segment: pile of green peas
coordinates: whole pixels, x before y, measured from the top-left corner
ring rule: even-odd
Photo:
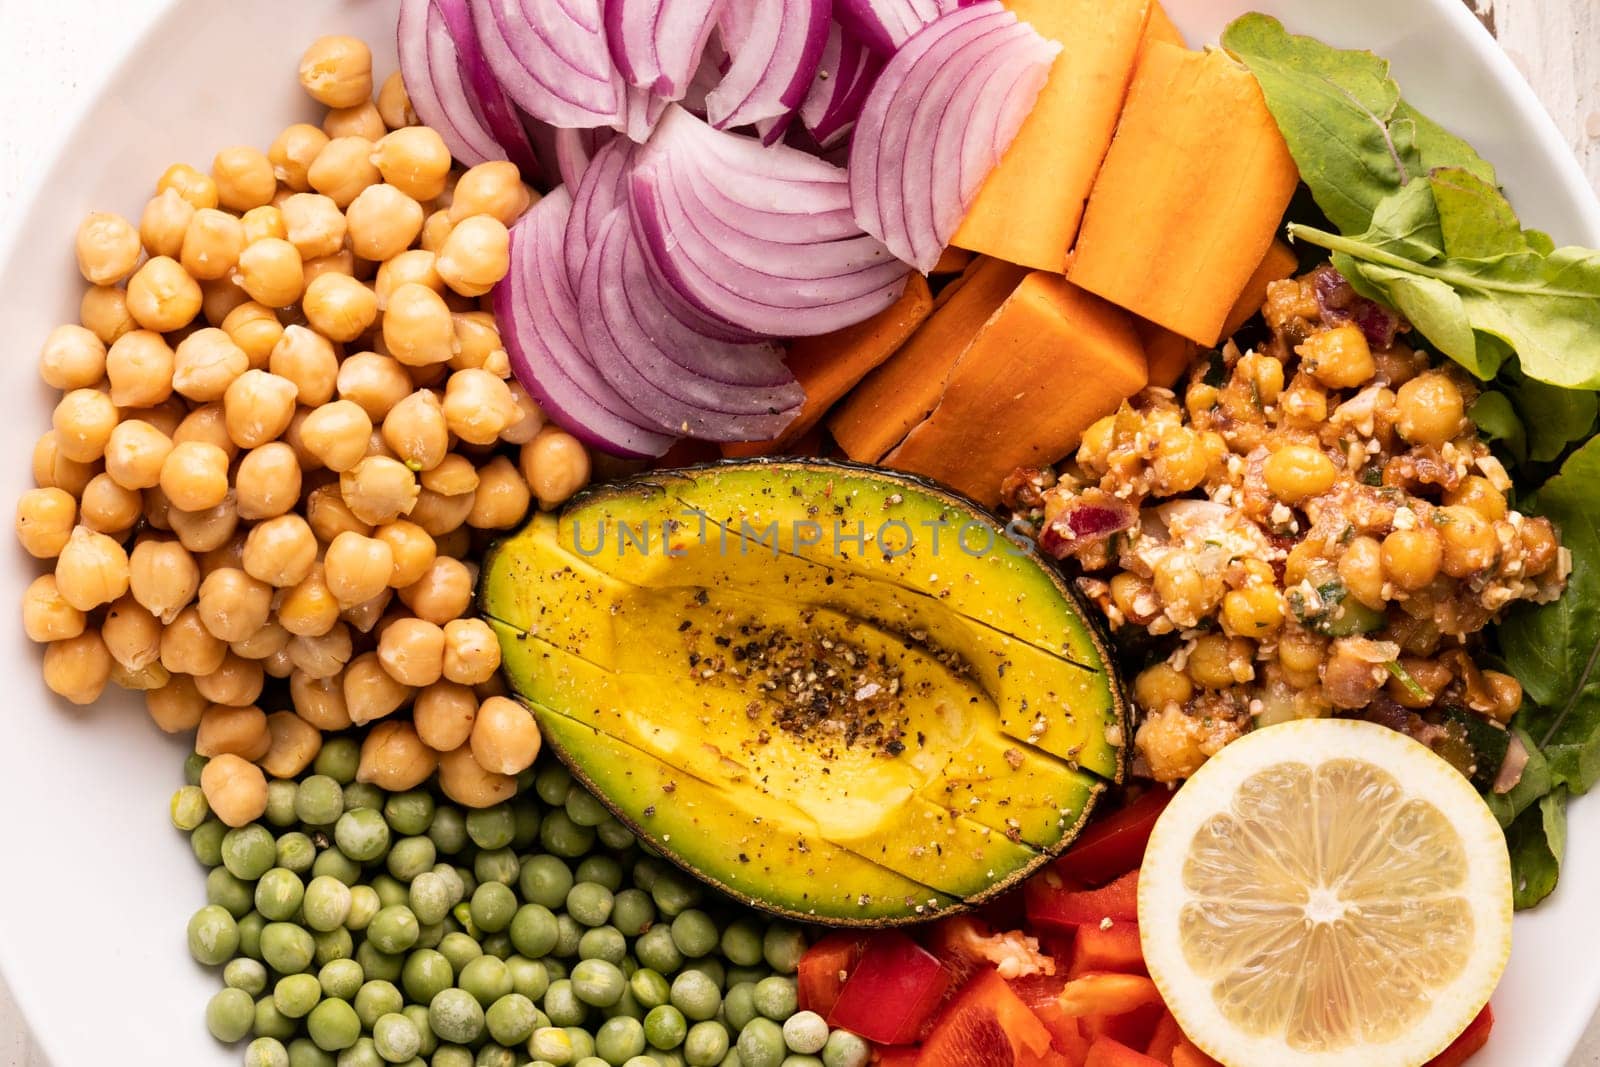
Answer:
[[[232,830],[210,814],[197,783],[205,759],[192,755],[170,810],[206,869],[206,903],[187,924],[190,953],[203,965],[222,967],[223,987],[206,1006],[206,1024],[219,1042],[245,1042],[245,1067],[829,1067],[864,1067],[871,1046],[798,1006],[794,976],[806,943],[804,932],[711,892],[639,843],[560,763],[547,755],[521,776],[517,798],[493,808],[462,811],[430,786],[395,794],[355,781],[360,745],[350,737],[331,737],[302,778],[272,780],[263,820]]]

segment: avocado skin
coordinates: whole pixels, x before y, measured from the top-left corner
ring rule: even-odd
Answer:
[[[776,513],[792,518],[840,508],[826,490],[847,486],[845,515],[952,515],[1002,533],[999,522],[969,498],[915,476],[841,461],[759,459],[727,461],[647,474],[589,488],[553,516],[542,516],[489,550],[479,583],[479,605],[507,647],[506,669],[513,688],[537,712],[548,744],[631,830],[686,870],[752,906],[800,920],[862,926],[908,924],[982,903],[1020,883],[1070,844],[1108,783],[1121,781],[1126,771],[1126,744],[1094,745],[1094,737],[1129,738],[1127,700],[1102,633],[1064,575],[1028,543],[1009,542],[1005,560],[993,565],[948,550],[937,558],[937,570],[953,572],[936,586],[929,559],[902,555],[894,568],[877,568],[870,552],[840,561],[793,540],[749,554],[704,551],[673,558],[665,534],[625,560],[594,551],[593,530],[665,515],[671,507],[693,506],[715,530],[750,516],[759,530]],[[689,613],[663,626],[658,592],[691,589],[715,598],[713,612],[749,596],[793,594],[793,583],[758,592],[761,581],[777,573],[839,599],[870,590],[874,602],[858,624],[896,635],[896,621],[948,617],[947,630],[978,650],[1011,649],[1023,674],[1051,672],[1057,666],[1098,701],[1079,724],[1074,705],[1060,709],[1073,733],[1056,741],[1057,714],[1044,734],[1019,736],[1014,713],[1004,729],[988,723],[980,748],[988,754],[999,740],[1024,753],[1030,789],[1008,789],[1005,770],[983,783],[930,781],[905,808],[939,821],[991,865],[974,878],[955,861],[929,864],[922,842],[893,825],[846,841],[842,850],[785,797],[754,789],[731,792],[714,768],[689,772],[658,760],[649,735],[621,736],[632,722],[673,718],[660,710],[684,685],[670,677],[678,626],[702,627]],[[691,817],[663,818],[665,797],[650,805],[641,787],[651,766],[697,796]],[[584,687],[559,684],[598,669],[618,678],[613,707],[587,707]],[[702,732],[725,741],[745,724],[711,721]],[[818,756],[808,771],[814,789],[833,769]],[[951,749],[949,765],[971,772],[978,758]],[[977,803],[980,822],[938,806]],[[548,575],[563,569],[576,576],[558,593]],[[751,827],[775,827],[754,849]],[[821,852],[836,857],[849,880],[822,861]],[[1001,808],[1024,796],[1015,813]],[[630,618],[649,603],[639,625]],[[1039,782],[1056,784],[1039,797]]]

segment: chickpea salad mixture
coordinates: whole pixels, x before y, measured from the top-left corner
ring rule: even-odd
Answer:
[[[221,986],[196,1017],[250,1067],[1278,1067],[1332,1055],[1381,1067],[1460,1067],[1489,1041],[1513,917],[1556,889],[1569,799],[1600,781],[1600,254],[1522,227],[1486,159],[1405,103],[1384,59],[1292,35],[1273,17],[1243,13],[1211,48],[1193,48],[1157,0],[561,0],[399,0],[396,74],[350,35],[313,40],[296,73],[319,118],[160,173],[135,214],[90,208],[75,234],[79,314],[40,339],[39,374],[56,395],[15,511],[16,538],[37,565],[20,612],[48,690],[73,706],[131,690],[158,729],[193,743],[169,812],[202,868],[186,946]]]

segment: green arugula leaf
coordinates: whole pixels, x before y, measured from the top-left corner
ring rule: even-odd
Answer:
[[[1536,807],[1528,808],[1507,830],[1507,844],[1512,866],[1514,907],[1520,910],[1536,905],[1552,892],[1558,880],[1566,843],[1566,793],[1558,790],[1540,798]]]
[[[1527,462],[1528,439],[1526,427],[1511,399],[1503,392],[1487,391],[1482,393],[1469,411],[1469,415],[1477,426],[1481,436],[1490,441],[1500,443],[1506,450],[1517,465]]]
[[[1515,404],[1528,431],[1528,455],[1534,462],[1549,462],[1559,458],[1568,446],[1591,436],[1600,408],[1596,392],[1564,389],[1518,375],[1501,383]]]
[[[1312,38],[1289,34],[1276,18],[1253,12],[1234,21],[1222,34],[1221,45],[1252,70],[1307,185],[1324,213],[1344,234],[1365,231],[1382,200],[1436,167],[1461,167],[1492,183],[1495,170],[1467,144],[1404,103],[1386,61],[1368,51],[1338,50]]]
[[[1532,738],[1519,726],[1513,731],[1528,753],[1528,761],[1516,786],[1504,794],[1485,794],[1485,801],[1503,828],[1508,828],[1526,809],[1551,791],[1553,784],[1552,774],[1547,761]]]

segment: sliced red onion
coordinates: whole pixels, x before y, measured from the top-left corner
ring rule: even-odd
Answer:
[[[625,204],[627,185],[637,147],[625,137],[618,137],[606,144],[595,153],[580,182],[571,188],[573,202],[563,241],[564,260],[570,283],[577,288],[589,250],[602,222],[620,205]]]
[[[663,118],[653,139],[637,154],[628,190],[634,230],[656,276],[699,312],[742,329],[777,337],[823,334],[863,320],[892,304],[904,287],[908,270],[877,240],[862,233],[850,214],[848,177],[840,169],[784,144],[765,149],[754,139],[715,130],[675,105]]]
[[[835,23],[829,27],[829,33],[817,74],[799,110],[803,123],[820,148],[827,149],[841,142],[853,127],[867,96],[883,66],[883,60],[851,33]]]
[[[469,4],[485,59],[508,96],[532,117],[558,127],[577,128],[620,125],[625,119],[623,84],[611,62],[599,0],[473,0]]]
[[[603,0],[607,40],[614,63],[627,85],[642,89],[667,102],[682,100],[697,70],[725,0]]]
[[[414,109],[423,123],[437,130],[456,159],[468,165],[509,158],[479,108],[461,70],[460,58],[442,12],[429,0],[401,0],[396,32],[401,73]]]
[[[718,18],[719,36],[732,62],[719,85],[706,96],[707,119],[720,129],[763,123],[763,138],[768,144],[779,140],[817,73],[831,18],[832,0],[741,0],[725,5]]]
[[[985,179],[1014,139],[1046,80],[1061,46],[1040,36],[995,0],[986,1],[945,15],[911,38],[884,69],[863,107],[853,140],[849,170],[852,207],[861,229],[883,240],[892,253],[926,273],[933,268]]]
[[[834,18],[868,47],[884,56],[891,56],[908,40],[925,26],[962,5],[961,0],[835,0]]]
[[[555,130],[554,146],[558,172],[563,182],[571,189],[576,189],[596,152],[615,136],[614,131],[602,128],[576,129],[563,129]]]
[[[556,188],[524,215],[511,229],[511,270],[492,292],[493,306],[515,375],[553,421],[597,449],[621,456],[644,459],[661,455],[671,446],[674,438],[650,428],[647,420],[622,399],[596,370],[583,347],[579,310],[562,261],[561,248],[573,200],[565,188]]]
[[[626,211],[618,208],[603,221],[587,259],[578,291],[584,340],[596,368],[627,401],[664,431],[715,441],[765,440],[777,435],[792,420],[804,399],[804,392],[782,362],[782,351],[772,343],[735,345],[700,336],[687,329],[656,299]]]
[[[518,166],[527,182],[538,184],[542,176],[539,162],[519,112],[500,86],[483,55],[467,0],[431,0],[442,17],[457,53],[460,68],[480,115],[509,160]]]

